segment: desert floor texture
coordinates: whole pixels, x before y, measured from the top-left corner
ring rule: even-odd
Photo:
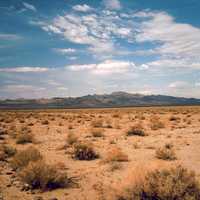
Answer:
[[[200,107],[196,106],[184,106],[182,107],[155,107],[99,109],[55,110],[25,110],[11,111],[5,110],[0,111],[0,199],[7,200],[87,200],[113,200],[129,183],[133,179],[150,168],[161,166],[169,167],[179,165],[195,172],[199,179],[200,172]],[[70,183],[63,187],[59,187],[55,189],[43,188],[38,188],[34,189],[24,182],[21,177],[25,177],[20,173],[26,173],[21,169],[13,169],[13,160],[18,152],[28,149],[29,147],[33,147],[38,150],[41,154],[45,163],[68,177]],[[84,144],[92,153],[82,157],[76,154],[76,148],[80,148],[80,144]],[[3,146],[7,146],[7,151],[3,150]],[[26,175],[25,179],[27,179],[27,170]]]

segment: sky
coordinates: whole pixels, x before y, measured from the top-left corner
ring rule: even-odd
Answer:
[[[200,98],[200,0],[88,0],[0,0],[0,99],[15,98],[43,98],[77,96],[81,96],[89,94],[103,94],[118,91],[146,94],[157,94]]]

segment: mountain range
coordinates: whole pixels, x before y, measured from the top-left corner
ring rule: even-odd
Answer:
[[[13,99],[0,100],[0,109],[31,109],[42,108],[40,109],[47,108],[97,108],[116,107],[120,107],[143,106],[156,106],[179,105],[200,105],[200,99],[190,98],[178,97],[162,95],[150,95],[134,94],[118,91],[120,92],[114,92],[110,94],[97,95],[97,94],[92,95],[88,95],[80,97],[53,98],[47,99],[17,99],[13,100]]]

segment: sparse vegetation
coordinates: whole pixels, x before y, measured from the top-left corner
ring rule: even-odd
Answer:
[[[137,125],[130,127],[128,131],[127,132],[127,136],[135,136],[133,135],[138,136],[146,136],[146,132],[145,134],[144,129],[140,124],[137,124]]]
[[[103,137],[103,132],[104,130],[100,128],[95,128],[91,129],[92,136],[95,137]]]
[[[93,160],[99,157],[99,156],[95,151],[91,144],[81,143],[79,143],[75,145],[74,154],[74,158],[78,160]]]
[[[32,189],[34,189],[51,190],[54,189],[68,186],[71,182],[71,180],[66,173],[62,173],[57,170],[55,166],[51,166],[47,164],[46,164],[44,160],[39,160],[37,161],[31,161],[27,166],[23,168],[19,175],[23,182],[24,182],[31,186]]]
[[[93,120],[91,124],[92,126],[92,127],[96,128],[100,128],[103,127],[103,123],[102,119],[97,119]]]
[[[128,155],[127,155],[123,152],[122,151],[120,148],[113,148],[113,149],[109,151],[106,158],[105,157],[105,162],[127,162],[128,160]]]
[[[135,183],[133,183],[133,187],[128,189],[128,193],[126,196],[118,198],[118,200],[174,200],[190,200],[188,199],[196,200],[200,199],[200,189],[199,184],[195,175],[195,174],[180,166],[178,166],[173,168],[156,170],[148,173],[142,177]]]
[[[77,199],[82,200],[86,198],[99,199],[117,199],[111,198],[113,193],[120,193],[121,200],[199,200],[197,178],[190,172],[177,171],[176,166],[172,171],[171,166],[181,163],[186,164],[185,167],[190,167],[199,174],[198,150],[199,148],[198,143],[200,136],[200,120],[199,114],[200,109],[198,106],[192,107],[163,107],[91,109],[52,110],[0,111],[0,199],[2,194],[4,199],[47,199],[51,198],[66,199]],[[71,185],[79,187],[77,189],[66,189]],[[56,191],[46,192],[47,191],[64,187],[65,189],[60,189]],[[171,116],[175,116],[176,120],[169,121]],[[44,125],[41,123],[47,119],[48,124]],[[20,144],[16,141],[22,136]],[[32,138],[26,137],[32,135]]]
[[[164,147],[160,148],[159,147],[156,151],[156,156],[158,159],[167,160],[174,160],[176,159],[176,155],[174,151],[173,146],[169,144],[166,144]]]
[[[67,143],[70,145],[71,145],[75,144],[78,140],[78,138],[74,133],[70,132],[68,135],[67,139]]]
[[[23,150],[20,151],[16,153],[11,162],[11,165],[15,170],[24,168],[26,166],[30,163],[28,162],[40,160],[42,159],[42,155],[40,153],[36,148],[32,147],[28,147],[27,149]]]
[[[16,138],[16,143],[19,144],[34,143],[35,141],[34,137],[32,133],[20,133],[22,134],[18,134]]]

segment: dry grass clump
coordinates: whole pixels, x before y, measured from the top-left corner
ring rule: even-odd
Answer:
[[[176,116],[172,115],[169,119],[171,121],[176,121],[180,120],[180,118]]]
[[[34,143],[35,142],[34,135],[31,133],[20,133],[22,134],[18,134],[16,138],[16,143],[19,144]]]
[[[70,132],[67,137],[67,143],[68,145],[72,145],[76,143],[78,140],[78,138],[74,133]]]
[[[92,136],[95,137],[103,137],[104,136],[103,132],[105,131],[101,128],[92,128],[91,131]]]
[[[94,149],[91,144],[83,143],[79,143],[75,145],[74,148],[74,158],[78,160],[93,160],[99,157],[99,156]]]
[[[49,123],[49,121],[47,120],[42,120],[41,123],[43,125],[48,125]]]
[[[139,180],[132,184],[133,186],[129,188],[127,193],[123,196],[116,198],[119,200],[199,200],[200,198],[200,187],[198,182],[194,173],[189,171],[181,166],[178,166],[173,168],[167,169],[158,169],[148,173],[139,179]]]
[[[121,149],[116,147],[116,148],[111,149],[108,153],[107,156],[104,161],[107,162],[127,162],[128,160],[128,155],[123,152],[122,151]]]
[[[151,130],[156,130],[161,129],[165,127],[163,122],[161,121],[160,120],[158,117],[152,117],[150,120],[150,124],[151,122],[150,126]]]
[[[15,155],[17,151],[16,150],[14,147],[7,145],[4,145],[0,146],[0,153],[1,151],[0,155],[4,155],[4,157],[5,159],[11,157]]]
[[[71,179],[69,178],[67,174],[59,172],[56,168],[57,167],[46,164],[44,160],[39,160],[35,162],[29,162],[29,164],[24,168],[22,170],[19,174],[20,177],[22,181],[28,184],[33,189],[52,190],[52,189],[61,188],[67,186],[71,183]]]
[[[173,148],[173,145],[169,144],[166,144],[164,147],[160,148],[159,147],[156,151],[156,156],[158,159],[167,160],[176,160],[176,155]]]
[[[127,136],[135,136],[133,135],[140,136],[146,136],[146,132],[145,134],[144,129],[141,124],[137,124],[137,125],[130,127],[128,131],[127,132]]]
[[[96,119],[91,122],[91,126],[95,128],[99,128],[103,127],[103,120],[101,119]]]
[[[15,155],[16,151],[16,149],[10,146],[6,145],[2,145],[1,147],[0,145],[0,161],[5,161],[6,159],[11,157]]]
[[[40,153],[36,148],[32,147],[28,147],[27,149],[17,152],[13,158],[11,162],[11,165],[13,169],[18,170],[22,169],[23,168],[29,164],[29,162],[34,161],[40,160],[42,159],[42,155]]]

